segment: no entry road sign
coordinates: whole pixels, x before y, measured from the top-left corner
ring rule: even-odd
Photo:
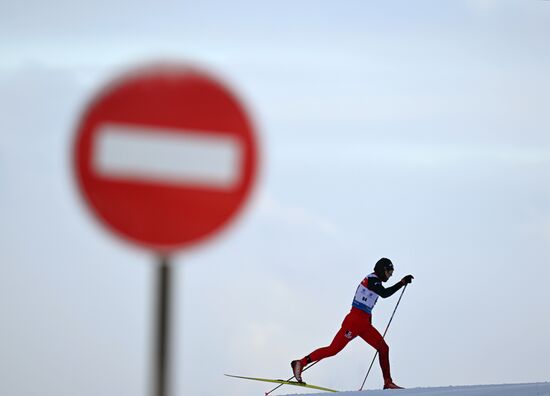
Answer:
[[[242,207],[248,197],[256,174],[257,148],[252,125],[242,106],[229,89],[210,76],[194,68],[164,65],[139,69],[116,80],[101,91],[87,108],[79,123],[74,149],[74,164],[79,187],[89,206],[101,221],[116,233],[138,244],[166,253],[194,243],[212,234],[226,224]]]

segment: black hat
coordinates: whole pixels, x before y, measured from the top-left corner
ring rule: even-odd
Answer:
[[[387,258],[382,258],[376,262],[374,269],[374,273],[384,282],[388,280],[385,273],[386,270],[393,270],[394,268],[393,264],[391,260]]]

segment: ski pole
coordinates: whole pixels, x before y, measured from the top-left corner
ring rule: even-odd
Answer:
[[[392,321],[398,306],[405,291],[407,286],[407,284],[405,284],[405,285],[398,300],[393,312],[387,325],[383,335],[382,338],[384,338]],[[378,354],[377,350],[370,365],[366,375],[360,388],[359,391],[362,391],[365,383]]]
[[[277,386],[264,394],[267,396],[285,384],[281,384]],[[315,361],[315,362],[305,367],[302,371],[303,372],[305,371],[319,362],[320,361]],[[295,378],[294,375],[292,376],[285,381],[289,381],[293,379],[291,378]]]

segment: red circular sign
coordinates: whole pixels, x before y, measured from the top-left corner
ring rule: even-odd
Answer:
[[[79,188],[92,210],[112,231],[140,245],[163,251],[169,251],[190,245],[210,235],[228,222],[243,205],[250,191],[256,173],[257,151],[253,129],[245,111],[230,91],[218,81],[196,69],[182,66],[158,66],[139,70],[113,82],[96,97],[85,111],[78,127],[74,150],[74,161]]]

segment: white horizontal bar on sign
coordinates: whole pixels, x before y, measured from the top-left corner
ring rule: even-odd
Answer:
[[[97,130],[94,143],[93,158],[93,165],[95,172],[105,178],[130,180],[169,184],[199,186],[220,189],[231,189],[239,182],[242,172],[241,167],[242,147],[240,141],[235,137],[188,130],[173,129],[151,126],[143,126],[114,123],[103,123]]]

